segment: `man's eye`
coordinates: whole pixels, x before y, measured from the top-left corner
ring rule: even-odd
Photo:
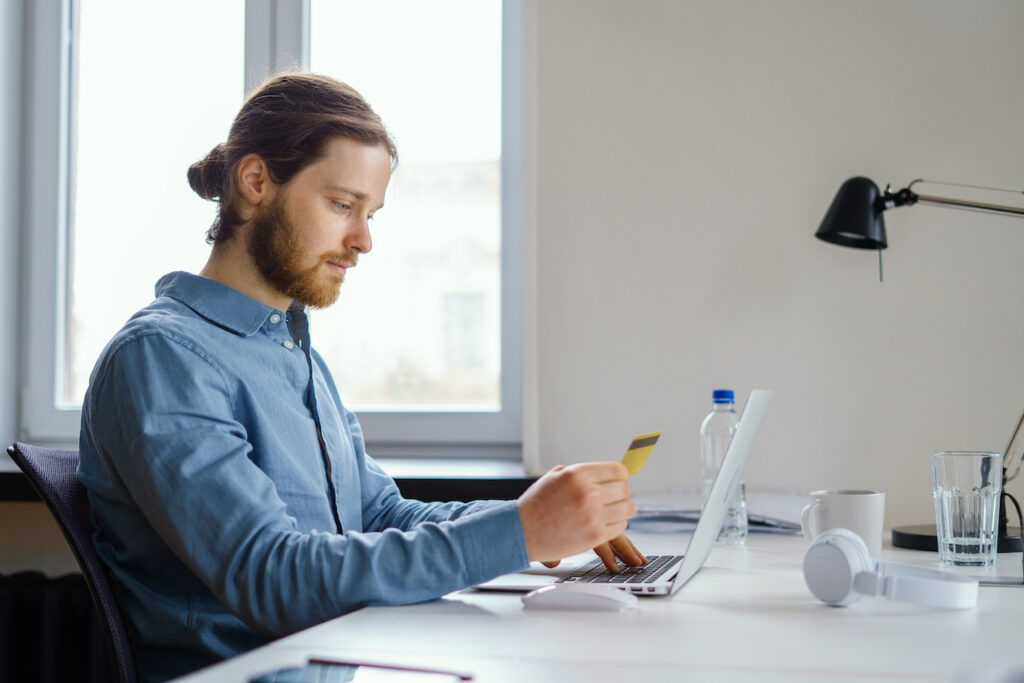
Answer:
[[[332,202],[337,209],[341,210],[350,210],[350,206],[347,204],[342,202],[332,201]]]

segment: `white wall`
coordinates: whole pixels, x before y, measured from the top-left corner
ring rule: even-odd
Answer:
[[[538,279],[527,305],[528,348],[531,450],[543,469],[560,462],[620,457],[631,435],[661,428],[666,433],[644,471],[632,481],[635,492],[697,484],[697,430],[715,388],[775,388],[777,395],[747,473],[748,486],[811,488],[870,487],[888,491],[887,524],[927,522],[932,516],[928,455],[940,449],[1003,449],[1024,406],[1024,317],[1019,314],[1024,286],[1024,220],[922,206],[889,211],[884,283],[879,284],[876,254],[828,245],[812,237],[840,182],[856,174],[901,187],[916,177],[1024,188],[1023,2],[776,0],[772,2],[560,0],[535,6],[535,214],[526,243]],[[919,187],[921,193],[964,197],[956,188]],[[970,197],[1013,204],[1014,195]]]

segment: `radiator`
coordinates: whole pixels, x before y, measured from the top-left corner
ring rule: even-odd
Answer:
[[[0,683],[50,683],[105,682],[113,680],[107,656],[105,641],[85,581],[79,573],[50,579],[39,572],[23,572],[0,577]]]

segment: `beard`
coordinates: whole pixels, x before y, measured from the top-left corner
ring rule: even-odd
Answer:
[[[354,252],[329,252],[321,255],[314,265],[307,267],[303,265],[308,261],[308,248],[304,244],[299,230],[286,214],[283,195],[279,195],[270,205],[253,220],[247,243],[248,251],[262,277],[277,290],[301,304],[314,308],[326,308],[335,302],[339,295],[344,276],[335,274],[322,266],[328,261],[354,267],[357,256]]]

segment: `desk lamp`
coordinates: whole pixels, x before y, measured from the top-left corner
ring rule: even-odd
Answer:
[[[865,177],[853,177],[844,182],[832,202],[815,235],[819,239],[838,245],[862,249],[877,250],[879,255],[879,274],[882,281],[881,253],[887,246],[883,212],[889,209],[916,204],[925,204],[1019,217],[1024,219],[1024,208],[927,195],[916,194],[912,189],[915,184],[922,182],[980,189],[996,189],[916,179],[904,188],[893,193],[888,185],[883,193],[873,181]],[[1016,501],[1005,490],[1006,483],[1019,474],[1024,456],[1024,414],[1021,418],[1004,454],[1003,495],[1000,499],[998,552],[1020,552],[1024,544],[1020,529],[1008,529],[1005,502],[1008,497],[1016,507]],[[891,532],[894,547],[938,551],[935,524],[897,527]],[[1015,469],[1007,475],[1013,460],[1017,461]],[[1024,192],[1000,190],[1020,194]]]

